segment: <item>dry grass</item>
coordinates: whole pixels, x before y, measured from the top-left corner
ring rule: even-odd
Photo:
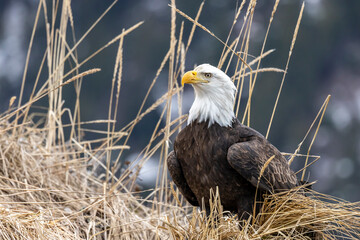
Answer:
[[[306,197],[302,194],[297,194],[303,189],[299,188],[285,193],[270,195],[265,198],[261,212],[255,218],[251,218],[247,221],[239,222],[235,216],[222,212],[219,198],[216,192],[213,197],[213,205],[212,214],[216,215],[220,220],[215,222],[214,218],[207,218],[204,213],[193,212],[187,216],[186,224],[177,222],[178,216],[174,216],[169,222],[169,229],[177,239],[308,239],[316,236],[316,239],[337,239],[342,236],[348,239],[359,239],[359,214],[360,206],[356,203],[350,203],[311,191],[308,192]]]
[[[204,213],[188,205],[176,189],[169,183],[165,159],[169,150],[169,138],[180,130],[186,118],[181,111],[182,88],[176,82],[184,72],[186,55],[196,29],[200,28],[219,41],[225,47],[219,61],[219,67],[226,66],[225,70],[231,76],[238,88],[237,103],[234,110],[239,114],[241,96],[247,84],[249,93],[243,117],[244,122],[250,123],[251,101],[256,80],[259,74],[269,71],[283,73],[282,81],[275,102],[267,133],[269,133],[301,20],[303,6],[300,12],[285,69],[260,68],[261,60],[274,51],[265,51],[266,41],[279,1],[275,2],[260,55],[255,58],[248,53],[250,41],[251,25],[256,5],[256,0],[243,1],[235,15],[228,38],[225,43],[198,21],[204,3],[194,19],[177,9],[175,1],[171,1],[171,41],[169,50],[162,61],[134,120],[121,129],[115,124],[121,86],[123,63],[123,39],[140,26],[141,22],[123,31],[116,37],[82,61],[78,60],[76,50],[79,45],[116,2],[115,0],[82,37],[77,42],[75,36],[66,36],[68,27],[75,33],[70,0],[57,1],[49,10],[46,0],[40,0],[26,61],[29,62],[34,36],[42,11],[47,28],[46,34],[47,43],[31,96],[24,104],[22,95],[26,80],[27,64],[24,71],[23,82],[17,107],[13,108],[15,97],[10,99],[9,110],[0,116],[0,236],[3,239],[179,239],[307,239],[316,232],[326,239],[335,239],[340,236],[350,239],[360,239],[360,204],[348,202],[310,191],[305,196],[297,193],[303,189],[297,189],[284,193],[267,196],[261,212],[255,217],[240,223],[235,216],[222,211],[220,199],[217,191],[213,195],[211,217],[207,218]],[[80,67],[104,49],[114,43],[118,43],[107,120],[84,121],[80,119],[80,94],[82,82],[88,74],[95,74],[100,69],[90,69],[80,73]],[[136,160],[123,166],[122,153],[131,147],[126,145],[136,124],[152,111],[162,107],[162,112],[147,145]],[[309,154],[330,97],[328,97],[294,154],[290,154],[290,163],[297,157],[306,157],[306,163],[302,172],[304,176],[306,168],[320,158]],[[155,154],[160,155],[158,176],[155,189],[148,192],[148,198],[141,198],[135,182],[140,169]],[[145,104],[161,73],[165,71],[168,63],[168,92],[144,109]],[[75,83],[76,104],[73,112],[63,107],[62,89],[70,83]],[[183,36],[184,23],[177,34],[177,12],[193,24],[187,43]],[[36,120],[39,113],[30,110],[38,100],[45,97],[49,98],[49,105],[41,120]],[[171,119],[171,103],[175,98],[179,107],[179,118]],[[300,154],[304,141],[314,131],[307,154]],[[97,132],[100,138],[91,141],[82,138],[83,132]],[[238,22],[243,15],[242,27],[234,38],[232,32]],[[63,65],[71,61],[72,68],[66,73]],[[97,129],[100,124],[107,125],[107,132]],[[230,63],[235,65],[235,72],[229,73]],[[55,12],[60,20],[58,25],[52,16]],[[64,130],[70,128],[70,136],[65,138]],[[116,158],[112,159],[114,149],[120,151]],[[70,119],[69,123],[62,123],[64,115]],[[40,77],[46,73],[48,77],[42,82]],[[123,168],[120,177],[114,174]],[[93,148],[95,142],[99,147]]]

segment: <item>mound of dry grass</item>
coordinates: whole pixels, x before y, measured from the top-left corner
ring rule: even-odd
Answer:
[[[178,223],[175,214],[173,219],[169,221],[169,229],[172,233],[175,239],[336,239],[340,238],[351,239],[358,239],[360,236],[360,224],[359,219],[360,207],[359,203],[351,203],[325,195],[306,189],[306,196],[303,194],[304,190],[304,186],[287,192],[269,195],[264,200],[261,211],[257,214],[255,218],[250,218],[246,221],[238,221],[237,216],[222,211],[220,199],[218,193],[214,194],[213,198],[212,217],[206,217],[206,214],[194,211],[187,216],[186,223]]]
[[[40,129],[29,123],[18,128],[17,136],[13,135],[11,124],[0,124],[0,163],[2,167],[0,171],[0,235],[2,239],[102,239],[106,237],[118,237],[122,239],[151,239],[162,234],[158,233],[157,226],[160,220],[158,215],[154,213],[155,209],[145,206],[141,200],[119,183],[119,187],[105,191],[103,180],[94,176],[93,171],[96,165],[94,159],[90,159],[86,155],[91,155],[95,152],[78,147],[79,143],[66,143],[62,147],[56,146],[46,150],[47,129]]]
[[[295,29],[288,60],[284,70],[273,68],[260,68],[261,60],[273,51],[265,51],[266,40],[279,0],[275,2],[260,55],[250,60],[248,55],[251,27],[256,1],[243,1],[237,11],[228,39],[224,42],[198,21],[203,7],[201,3],[197,16],[193,19],[175,7],[175,0],[171,2],[172,23],[170,48],[160,65],[135,119],[121,129],[115,125],[121,85],[123,39],[142,23],[137,24],[121,33],[83,61],[77,59],[76,48],[116,2],[107,9],[81,38],[72,45],[67,42],[68,23],[75,33],[70,0],[59,1],[49,10],[45,1],[40,1],[27,58],[29,63],[32,43],[41,11],[48,27],[46,34],[48,44],[30,98],[23,104],[23,91],[26,78],[26,67],[17,107],[11,108],[0,117],[0,238],[5,239],[235,239],[307,239],[318,234],[320,238],[335,239],[339,236],[351,239],[360,239],[360,204],[347,202],[311,191],[306,196],[297,193],[302,189],[296,189],[285,193],[270,195],[265,198],[262,210],[257,216],[246,221],[238,221],[237,217],[222,211],[220,199],[217,191],[213,195],[213,205],[210,217],[187,204],[177,190],[169,184],[165,159],[169,150],[169,138],[180,129],[187,117],[181,113],[182,88],[176,81],[185,69],[185,58],[196,28],[202,29],[217,39],[224,47],[218,66],[228,71],[230,64],[235,64],[235,72],[230,74],[238,89],[236,114],[239,114],[241,95],[248,83],[248,97],[242,118],[243,122],[250,122],[252,93],[259,73],[266,72],[277,72],[282,74],[282,83],[277,95],[267,133],[269,133],[296,38],[302,14],[302,8]],[[82,81],[87,75],[97,73],[99,68],[80,72],[80,67],[108,46],[114,43],[118,44],[109,105],[109,113],[106,120],[84,121],[80,120],[80,93]],[[150,112],[162,107],[162,112],[147,145],[135,161],[122,165],[122,152],[130,148],[127,143],[136,124]],[[136,179],[139,171],[146,161],[156,153],[160,154],[158,178],[155,188],[144,199],[136,189]],[[290,156],[290,165],[295,156],[306,156],[306,161],[302,174],[319,157],[310,155],[310,150],[330,98],[327,98],[298,148]],[[158,76],[164,71],[166,64],[169,64],[168,92],[144,109],[150,93],[156,84]],[[76,93],[76,104],[73,112],[63,108],[62,88],[74,82]],[[194,24],[187,42],[183,37],[184,26],[182,22],[177,38],[176,29],[176,12]],[[45,97],[49,99],[49,105],[41,119],[35,118],[38,113],[31,109],[38,100]],[[170,114],[173,97],[178,100],[180,117],[172,119]],[[300,154],[305,139],[309,136],[310,132],[315,132],[306,155]],[[234,27],[238,23],[239,16],[243,16],[243,24],[235,39],[231,38]],[[87,140],[82,137],[84,132],[92,132],[101,135],[96,140]],[[59,9],[59,26],[48,20]],[[71,61],[72,67],[65,73],[64,63]],[[107,131],[98,130],[98,124],[106,124]],[[69,124],[61,122],[65,114],[70,120]],[[70,129],[70,136],[65,138],[64,129]],[[43,81],[40,77],[44,70],[48,75]],[[115,175],[122,167],[121,176]],[[119,151],[115,159],[113,150]],[[10,107],[15,103],[12,97]]]

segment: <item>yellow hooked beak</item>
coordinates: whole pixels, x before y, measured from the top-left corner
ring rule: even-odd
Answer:
[[[185,84],[191,84],[204,83],[208,83],[209,81],[198,78],[197,75],[198,75],[196,71],[189,71],[185,73],[183,77],[181,82],[183,87],[184,85]]]

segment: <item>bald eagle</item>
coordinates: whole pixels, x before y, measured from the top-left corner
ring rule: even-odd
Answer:
[[[174,150],[168,154],[167,162],[170,175],[180,191],[190,204],[201,207],[203,202],[207,212],[209,212],[210,189],[214,190],[218,187],[221,202],[224,210],[237,213],[240,218],[252,213],[256,190],[257,186],[259,195],[286,190],[296,187],[299,183],[294,172],[290,169],[287,161],[278,150],[265,137],[255,130],[242,124],[236,119],[233,110],[236,88],[230,78],[221,70],[208,64],[201,64],[192,71],[185,73],[182,79],[182,84],[192,84],[195,92],[195,99],[189,113],[188,124],[177,136],[174,143]],[[266,161],[272,159],[259,179],[260,172]]]

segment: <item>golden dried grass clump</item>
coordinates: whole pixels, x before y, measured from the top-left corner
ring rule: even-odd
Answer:
[[[63,146],[47,149],[45,144],[48,131],[39,129],[30,122],[18,128],[17,137],[12,133],[10,125],[3,121],[0,125],[0,162],[1,166],[0,173],[0,239],[103,239],[104,236],[119,237],[131,239],[152,239],[156,234],[156,228],[159,219],[153,217],[148,213],[151,209],[141,204],[139,199],[129,192],[115,190],[111,193],[104,194],[103,183],[92,174],[93,164],[85,162],[88,157],[78,158],[78,153],[85,152],[74,144],[67,143]]]
[[[222,211],[221,203],[218,192],[214,194],[212,200],[213,202],[210,217],[206,217],[206,213],[193,212],[187,218],[187,224],[182,226],[174,220],[170,222],[170,230],[175,239],[336,239],[340,238],[351,239],[359,239],[360,235],[360,204],[347,202],[346,201],[315,192],[303,186],[290,191],[266,196],[263,203],[260,211],[255,218],[250,217],[247,221],[243,220],[239,221],[236,216]]]
[[[223,212],[218,191],[213,192],[210,217],[188,204],[169,181],[165,160],[169,150],[169,138],[180,129],[187,117],[181,112],[182,87],[177,84],[177,79],[184,73],[186,56],[196,28],[202,29],[224,46],[218,66],[230,74],[238,89],[235,109],[236,115],[240,115],[241,94],[248,88],[247,98],[242,119],[244,123],[250,124],[251,101],[258,74],[265,72],[282,73],[282,80],[275,101],[266,136],[268,136],[287,71],[300,23],[304,6],[302,6],[291,43],[288,60],[284,69],[271,68],[260,68],[261,60],[274,51],[265,51],[266,41],[279,1],[275,1],[261,51],[257,58],[248,54],[252,21],[256,5],[256,0],[243,0],[236,12],[227,40],[223,41],[203,25],[198,22],[204,3],[200,5],[198,13],[194,19],[176,8],[175,0],[171,1],[170,47],[153,79],[135,118],[120,130],[115,124],[122,78],[123,60],[123,39],[143,23],[138,23],[122,32],[88,57],[79,62],[76,49],[117,1],[113,2],[77,42],[75,35],[70,38],[73,44],[67,43],[68,23],[75,34],[71,0],[54,1],[54,6],[49,7],[45,1],[40,1],[30,42],[18,105],[13,107],[16,97],[11,98],[8,111],[0,116],[0,239],[226,239],[301,239],[318,238],[335,239],[339,236],[351,239],[360,239],[360,204],[348,202],[301,188],[284,193],[270,195],[265,198],[261,212],[246,221],[239,221],[237,216]],[[104,49],[114,43],[118,44],[111,89],[108,115],[105,120],[81,121],[80,116],[80,93],[82,82],[88,75],[97,73],[101,69],[91,69],[80,72],[81,67]],[[122,153],[131,147],[126,144],[137,123],[153,110],[161,108],[161,114],[147,145],[133,162],[124,163]],[[29,99],[23,104],[23,94],[26,81],[27,69],[34,37],[42,12],[47,27],[45,34],[47,39],[43,58]],[[309,130],[293,154],[289,154],[289,165],[298,157],[306,157],[305,166],[300,172],[303,180],[306,168],[320,158],[309,154],[320,125],[330,97],[325,101]],[[152,157],[160,155],[156,186],[144,197],[136,185],[137,176],[142,166]],[[168,63],[168,91],[145,110],[149,95]],[[64,108],[62,90],[70,83],[74,83],[76,94],[74,110]],[[193,24],[188,40],[183,39],[184,22],[182,22],[177,38],[176,12]],[[50,101],[44,113],[39,113],[34,107],[38,100],[45,97]],[[306,155],[300,154],[304,142],[311,132],[315,132]],[[179,107],[179,117],[173,119],[171,115],[171,103],[175,98]],[[243,24],[233,40],[232,33],[241,15]],[[91,140],[82,139],[85,132],[97,133],[99,138]],[[235,65],[235,72],[229,73],[229,64]],[[99,129],[100,124],[105,124],[106,131]],[[65,116],[71,120],[67,123],[62,122]],[[71,67],[64,68],[66,62],[71,62]],[[48,20],[57,17],[60,21]],[[40,78],[47,74],[46,79]]]

